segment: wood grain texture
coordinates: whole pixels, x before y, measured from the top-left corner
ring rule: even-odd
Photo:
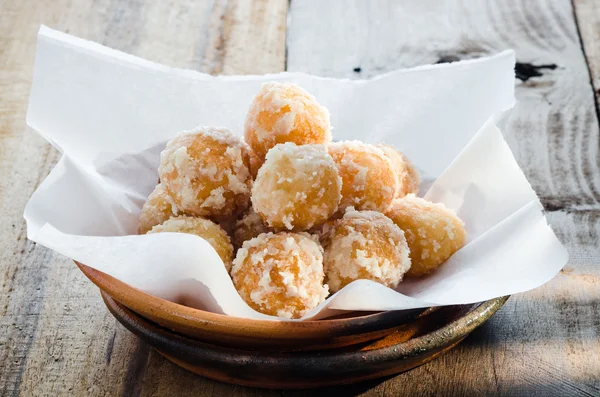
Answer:
[[[514,47],[525,75],[541,74],[517,85],[516,92],[519,103],[507,118],[504,130],[507,140],[524,171],[544,203],[550,210],[599,208],[600,185],[598,125],[586,62],[581,48],[570,2],[566,0],[542,1],[447,0],[431,2],[389,1],[370,2],[352,1],[329,1],[325,7],[317,1],[292,2],[288,44],[288,70],[300,70],[326,76],[366,78],[399,68],[476,57]],[[539,69],[536,65],[556,65],[556,69]]]
[[[519,162],[547,207],[549,222],[570,251],[571,261],[559,276],[540,289],[511,298],[506,307],[456,349],[429,364],[393,378],[335,389],[282,392],[231,386],[195,376],[170,363],[118,326],[103,306],[98,293],[70,261],[26,240],[22,212],[25,202],[59,157],[37,136],[25,130],[25,111],[31,80],[36,35],[39,23],[165,64],[217,73],[264,73],[285,68],[285,20],[288,1],[266,0],[250,2],[217,0],[211,1],[14,0],[2,2],[0,16],[0,200],[2,214],[0,264],[0,396],[197,396],[432,395],[598,395],[600,391],[600,278],[598,240],[600,233],[598,151],[598,128],[593,91],[569,0],[449,1],[292,1],[288,37],[288,69],[340,77],[368,77],[401,67],[474,57],[515,47],[524,81],[516,87],[520,103],[504,122],[505,135]],[[592,0],[574,1],[593,80],[598,80],[596,7]],[[537,67],[541,65],[558,65],[555,69]]]
[[[575,15],[580,35],[582,47],[586,56],[592,84],[593,84],[596,101],[596,107],[600,115],[600,109],[598,105],[600,101],[600,46],[596,43],[600,42],[600,4],[593,0],[573,0],[572,2],[574,7]]]
[[[59,0],[55,1],[13,0],[0,4],[0,156],[0,201],[2,217],[0,240],[3,245],[0,257],[0,396],[116,396],[153,395],[153,382],[159,382],[168,395],[182,395],[178,389],[192,387],[196,395],[211,395],[215,386],[176,367],[157,379],[155,369],[168,364],[119,325],[107,312],[96,289],[69,260],[27,240],[22,211],[28,198],[58,160],[58,154],[38,136],[26,130],[25,115],[31,80],[37,30],[41,24],[107,45],[163,64],[215,73],[259,73],[283,70],[285,63],[285,31],[287,0],[259,0],[249,7],[248,2],[219,0],[213,1],[161,1]],[[190,385],[184,382],[192,376]]]
[[[551,282],[531,292],[514,296],[496,316],[456,349],[429,364],[372,386],[359,385],[344,389],[347,393],[371,396],[388,395],[540,395],[551,396],[574,395],[598,395],[600,389],[600,320],[598,312],[600,305],[600,252],[597,241],[600,231],[598,129],[594,95],[571,4],[568,0],[539,1],[450,0],[433,2],[387,1],[373,2],[351,1],[329,1],[326,6],[317,1],[291,1],[287,70],[300,70],[322,75],[354,78],[369,77],[398,68],[477,57],[510,48],[516,49],[518,65],[516,94],[519,103],[502,122],[503,132],[520,165],[545,205],[549,222],[568,249],[571,257],[568,266]],[[593,2],[577,2],[594,10],[578,12],[580,19],[599,15]],[[588,31],[597,34],[598,23],[589,21]],[[598,49],[594,36],[589,36],[588,45]]]

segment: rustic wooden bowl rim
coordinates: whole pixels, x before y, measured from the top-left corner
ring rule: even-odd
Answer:
[[[343,362],[354,361],[360,363],[388,361],[419,354],[425,351],[431,351],[457,343],[467,336],[475,329],[484,323],[504,305],[510,296],[504,296],[479,303],[463,315],[430,332],[396,344],[378,347],[368,350],[360,350],[340,352],[333,351],[327,352],[299,352],[294,354],[275,352],[261,352],[258,358],[262,357],[266,364],[272,364],[271,360],[275,359],[278,366],[297,365],[297,357],[313,357],[319,361],[319,365],[334,365],[339,365],[341,357]],[[192,344],[205,350],[208,355],[210,351],[217,352],[235,363],[240,361],[247,352],[236,348],[215,345],[192,339],[156,325],[110,297],[106,292],[102,292],[102,296],[107,306],[113,314],[146,337],[163,338],[166,342],[183,347]]]
[[[352,317],[316,320],[310,320],[299,322],[287,322],[272,320],[258,320],[234,317],[210,312],[182,305],[153,296],[120,281],[104,273],[77,262],[75,262],[85,275],[106,294],[116,301],[143,318],[145,312],[191,328],[200,328],[214,332],[222,332],[247,336],[270,338],[281,336],[287,338],[293,337],[308,338],[317,334],[331,334],[342,331],[347,332],[348,329],[357,328],[384,319],[391,319],[395,312],[379,312]],[[497,298],[487,302],[465,316],[465,321],[469,318],[476,319],[475,313],[489,306],[490,310],[498,304],[502,305],[506,299],[502,298]]]

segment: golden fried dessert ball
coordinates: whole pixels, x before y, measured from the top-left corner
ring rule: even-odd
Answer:
[[[245,123],[245,140],[262,161],[270,149],[279,143],[292,142],[299,145],[308,144],[328,144],[331,140],[331,130],[328,110],[317,102],[315,98],[295,84],[287,83],[272,82],[263,84],[259,92],[254,98],[250,106]]]
[[[407,275],[414,276],[426,275],[436,269],[466,243],[466,232],[463,223],[454,212],[443,205],[429,202],[412,194],[403,197],[395,200],[385,214],[390,218],[405,232],[407,241],[411,252],[412,266]]]
[[[380,148],[357,141],[332,142],[328,147],[330,153],[337,165],[342,181],[342,199],[339,206],[340,211],[344,211],[348,207],[352,206],[357,210],[371,210],[383,212],[390,204],[397,189],[397,179],[390,160]]]
[[[308,230],[314,226],[324,223],[331,215],[337,211],[341,195],[342,182],[335,163],[327,151],[324,145],[304,145],[298,146],[293,143],[278,144],[268,152],[265,162],[260,170],[252,188],[252,204],[254,209],[265,221],[272,228],[299,231]]]
[[[233,248],[231,244],[230,239],[226,232],[218,225],[207,219],[182,215],[183,216],[174,217],[159,225],[154,226],[148,233],[156,233],[169,232],[193,234],[201,237],[207,241],[215,250],[223,261],[228,272],[231,270],[233,255]]]
[[[341,219],[335,221],[334,225],[328,236],[329,242],[325,247],[324,258],[324,266],[328,284],[332,293],[336,292],[353,281],[360,279],[368,279],[395,289],[411,266],[408,247],[403,231],[387,217],[381,213],[373,211],[362,211],[348,210]]]
[[[400,198],[412,193],[418,195],[421,179],[419,172],[415,166],[408,160],[404,154],[391,145],[383,144],[375,145],[383,150],[390,160],[398,180],[397,189],[396,188],[395,198]]]
[[[324,278],[322,248],[307,233],[298,233],[282,232],[277,234],[271,233],[266,233],[245,242],[242,248],[238,250],[231,273],[234,284],[240,295],[250,307],[262,313],[287,318],[300,318],[325,300],[328,294],[328,286],[323,284]]]
[[[196,129],[182,133],[170,141],[161,154],[161,162],[159,168],[160,178],[179,210],[188,214],[219,220],[231,217],[244,211],[248,205],[252,180],[249,169],[249,157],[244,143],[226,128],[208,127],[197,127]]]
[[[266,225],[261,217],[250,207],[247,213],[235,223],[233,230],[233,239],[235,247],[241,247],[245,241],[249,240],[263,233],[267,233],[272,230]]]
[[[138,234],[144,234],[154,226],[162,223],[170,218],[179,214],[179,212],[174,202],[162,184],[159,183],[152,192],[143,206],[140,215],[138,227]]]

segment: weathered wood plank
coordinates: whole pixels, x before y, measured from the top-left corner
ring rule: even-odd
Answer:
[[[425,7],[415,2],[395,3],[321,2],[292,2],[289,68],[334,76],[374,75],[397,67],[475,56],[514,46],[522,63],[560,65],[556,70],[523,66],[522,78],[540,72],[518,88],[521,110],[506,121],[507,139],[549,209],[569,209],[550,213],[548,218],[563,241],[567,241],[572,261],[562,274],[543,288],[512,298],[503,310],[457,349],[430,364],[383,382],[377,381],[337,390],[286,392],[285,396],[341,393],[375,395],[500,394],[597,395],[599,386],[598,252],[597,245],[600,228],[597,206],[597,149],[598,127],[593,118],[592,92],[586,80],[569,1],[521,2],[441,2]],[[70,262],[26,241],[21,214],[25,201],[58,158],[40,138],[24,132],[24,115],[33,61],[35,33],[39,22],[163,63],[218,73],[259,73],[281,70],[284,60],[283,31],[286,1],[261,1],[253,8],[242,2],[94,2],[94,8],[72,0],[60,0],[49,5],[34,1],[5,3],[0,18],[0,93],[0,149],[0,201],[3,213],[0,294],[0,395],[275,395],[280,393],[225,385],[188,374],[150,351],[110,318],[95,291]],[[565,95],[568,86],[580,95]],[[353,47],[341,45],[353,36]],[[343,39],[328,47],[333,37]]]
[[[260,0],[253,3],[221,0],[211,1],[86,1],[64,0],[42,2],[32,1],[4,1],[0,15],[0,140],[0,202],[2,215],[0,262],[0,391],[1,396],[24,396],[153,395],[153,383],[170,395],[182,395],[194,389],[195,395],[212,395],[215,383],[192,375],[168,363],[116,323],[104,307],[97,291],[70,261],[28,241],[22,214],[25,202],[58,159],[57,153],[39,137],[25,129],[25,113],[31,81],[36,35],[40,23],[161,63],[215,73],[258,73],[283,70],[285,63],[285,21],[288,3],[283,0]],[[155,367],[170,366],[168,377],[156,378]],[[226,385],[226,394],[235,388]]]
[[[600,251],[597,246],[600,231],[598,126],[593,91],[569,0],[538,1],[452,0],[433,2],[387,1],[372,2],[308,0],[291,2],[288,36],[288,70],[300,70],[321,75],[353,78],[369,77],[401,67],[471,58],[511,48],[516,50],[518,62],[517,106],[503,121],[503,131],[519,163],[546,206],[549,222],[570,251],[571,261],[562,273],[542,288],[510,298],[508,303],[492,320],[456,349],[427,365],[385,381],[349,387],[343,390],[350,394],[379,395],[597,395],[600,391],[600,319],[597,311],[600,306]],[[289,395],[309,395],[313,393],[297,392]],[[597,29],[598,24],[590,24],[589,30]]]
[[[346,1],[331,1],[321,5],[317,0],[292,2],[290,28],[288,34],[288,70],[300,70],[326,76],[365,78],[403,67],[477,57],[510,48],[517,50],[520,75],[525,80],[516,87],[519,103],[506,120],[505,135],[521,166],[548,209],[586,209],[599,207],[600,185],[598,125],[587,68],[574,21],[570,2],[566,0],[544,1],[470,1],[448,0],[435,2],[386,1],[373,2]],[[555,69],[539,68],[538,65],[555,65]]]
[[[586,56],[588,66],[590,73],[595,95],[598,114],[600,114],[600,109],[599,105],[600,99],[600,47],[597,42],[600,42],[600,4],[592,0],[573,0],[573,4],[577,23],[584,52]]]

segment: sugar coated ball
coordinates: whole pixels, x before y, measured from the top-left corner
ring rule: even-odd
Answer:
[[[325,300],[328,294],[328,286],[323,284],[324,278],[322,248],[308,234],[300,233],[281,232],[276,234],[272,233],[266,233],[245,242],[242,248],[238,250],[231,273],[234,284],[240,295],[250,307],[262,313],[287,318],[300,318]]]
[[[140,234],[144,234],[156,225],[160,224],[172,217],[178,215],[179,211],[175,203],[162,184],[158,184],[148,198],[146,202],[143,206],[139,217],[138,232]]]
[[[342,211],[351,206],[358,210],[365,210],[384,211],[390,204],[397,189],[397,179],[390,160],[380,148],[357,141],[334,142],[327,147],[330,153],[338,167],[342,181],[342,198],[338,209]]]
[[[325,144],[331,141],[331,130],[328,110],[317,102],[315,98],[295,84],[287,83],[271,82],[263,84],[260,90],[251,103],[245,123],[245,140],[252,148],[258,156],[262,160],[270,149],[279,143],[293,142],[299,145],[306,144]]]
[[[244,211],[248,205],[252,180],[249,169],[249,159],[244,143],[227,129],[214,127],[199,127],[193,130],[182,133],[169,142],[161,154],[161,162],[159,168],[160,179],[180,210],[188,214],[220,220]]]
[[[233,230],[233,235],[234,245],[237,247],[241,247],[245,241],[249,240],[263,233],[271,231],[269,227],[264,222],[262,218],[250,207],[247,213],[235,223]]]
[[[414,276],[426,275],[436,269],[466,243],[466,232],[463,223],[453,211],[442,204],[435,204],[410,194],[402,198],[395,199],[386,213],[405,233],[411,253],[412,266],[407,275]]]
[[[360,211],[348,210],[342,218],[336,221],[328,236],[329,242],[325,247],[324,260],[324,265],[328,283],[332,293],[337,291],[353,281],[360,279],[365,279],[374,281],[394,289],[411,266],[408,247],[403,231],[384,215],[374,211]]]
[[[266,222],[272,228],[302,231],[323,223],[337,210],[341,195],[342,183],[336,165],[324,145],[304,145],[298,146],[292,143],[278,144],[268,152],[265,162],[259,171],[252,189],[252,204],[254,209]]]
[[[395,196],[397,198],[406,196],[408,194],[418,194],[421,181],[421,178],[419,172],[415,166],[408,160],[404,154],[391,145],[383,144],[375,145],[383,150],[390,160],[398,180]]]
[[[220,226],[207,219],[187,216],[179,216],[170,219],[159,225],[154,226],[148,233],[154,233],[171,232],[193,234],[201,237],[207,241],[215,250],[223,261],[228,272],[230,271],[233,257],[233,249],[228,235]]]

